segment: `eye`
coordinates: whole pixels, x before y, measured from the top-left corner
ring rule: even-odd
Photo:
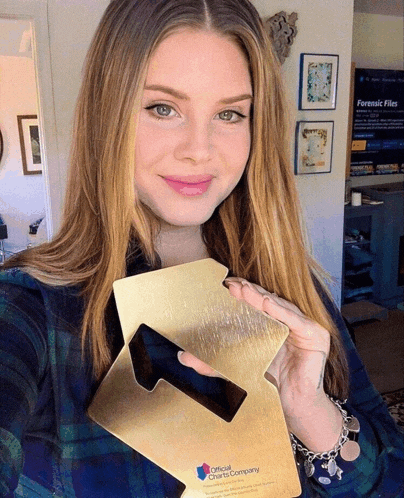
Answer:
[[[165,104],[153,104],[153,105],[146,107],[146,109],[152,111],[153,115],[159,119],[162,118],[171,117],[176,114],[176,113],[173,108],[169,105]]]
[[[225,122],[235,123],[240,121],[247,117],[239,112],[232,110],[226,110],[221,112],[218,115],[220,120],[227,121]]]

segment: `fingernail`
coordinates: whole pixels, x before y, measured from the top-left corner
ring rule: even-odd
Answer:
[[[242,280],[241,283],[243,286],[246,286],[252,290],[254,290],[252,284],[249,282],[245,280]]]
[[[224,285],[228,288],[231,284],[232,285],[235,287],[240,283],[232,280],[225,279],[224,281]]]
[[[181,360],[181,356],[183,355],[184,351],[178,351],[177,355],[178,361],[182,364],[183,364]]]

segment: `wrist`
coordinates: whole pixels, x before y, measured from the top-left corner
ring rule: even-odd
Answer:
[[[337,442],[330,450],[317,452],[304,447],[291,432],[292,447],[296,456],[299,451],[298,465],[303,463],[306,476],[310,477],[315,474],[315,478],[320,484],[327,485],[336,479],[341,481],[344,470],[338,466],[343,467],[343,461],[350,462],[357,459],[360,453],[360,447],[356,441],[360,430],[360,425],[358,420],[353,416],[349,416],[347,411],[340,405],[346,403],[330,398],[339,411],[343,420],[341,432]],[[321,462],[316,464],[316,458]]]
[[[330,407],[330,402],[332,404],[325,393],[322,387],[318,391],[312,392],[307,391],[303,393],[299,391],[295,390],[288,394],[288,401],[283,406],[285,418],[288,423],[292,423],[296,419],[305,419],[316,418],[319,413]]]
[[[334,403],[324,394],[314,397],[308,397],[300,399],[296,399],[296,404],[293,413],[285,414],[285,418],[289,429],[309,450],[316,452],[328,451],[337,444],[343,425],[343,418],[340,411]]]

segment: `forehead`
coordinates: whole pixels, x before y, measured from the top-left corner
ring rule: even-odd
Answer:
[[[216,90],[225,91],[230,93],[251,92],[251,85],[248,62],[245,55],[239,46],[232,39],[220,35],[212,31],[202,30],[183,29],[170,35],[157,46],[150,60],[146,80],[146,85],[159,84],[169,85],[180,91],[189,92],[205,91],[209,88],[211,93],[216,93]]]

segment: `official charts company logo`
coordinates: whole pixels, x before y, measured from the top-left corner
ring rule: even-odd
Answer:
[[[205,463],[203,465],[196,468],[197,472],[197,476],[200,480],[204,481],[206,478],[210,473],[210,466]]]
[[[211,480],[225,479],[242,475],[247,476],[250,474],[259,473],[259,467],[253,467],[245,469],[237,470],[233,470],[231,465],[221,466],[212,467],[205,463],[200,466],[196,467],[196,475],[200,480],[205,481],[206,479]]]

